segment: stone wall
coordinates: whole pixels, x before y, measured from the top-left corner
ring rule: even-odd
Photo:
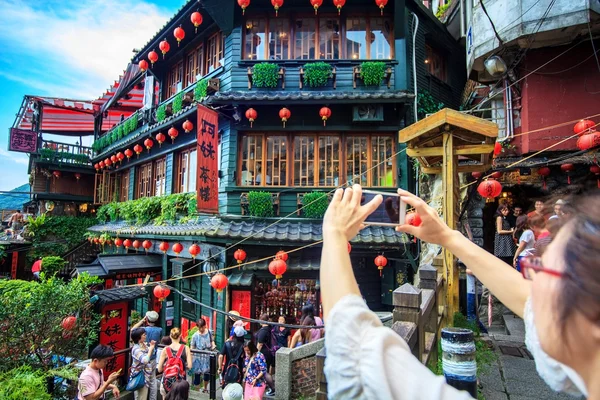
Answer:
[[[297,399],[301,397],[305,399],[314,399],[318,388],[317,371],[317,362],[316,355],[324,346],[324,339],[321,339],[293,349],[287,348],[282,348],[277,351],[276,356],[276,364],[275,383],[276,389],[275,400]]]
[[[301,395],[305,398],[311,398],[315,396],[315,393],[318,387],[318,383],[316,379],[316,370],[317,364],[315,355],[292,362],[292,366],[291,373],[292,373],[291,392],[290,399],[298,399]]]

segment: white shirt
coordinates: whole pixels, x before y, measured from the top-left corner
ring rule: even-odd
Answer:
[[[534,250],[535,241],[535,237],[533,231],[528,229],[523,232],[519,240],[519,246],[521,242],[526,242],[525,248],[519,254],[520,257],[526,256],[530,256],[535,254],[535,248]]]
[[[368,309],[361,297],[354,295],[348,295],[343,298],[333,307],[326,322],[327,332],[325,336],[326,354],[325,369],[329,399],[360,399],[369,400],[373,399],[384,400],[390,399],[425,400],[473,400],[469,394],[447,385],[443,376],[437,376],[413,356],[406,342],[390,328],[384,327],[376,315]]]

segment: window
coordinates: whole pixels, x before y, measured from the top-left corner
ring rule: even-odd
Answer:
[[[365,18],[359,17],[354,18],[348,18],[346,21],[346,46],[347,58],[356,59],[367,59],[367,45],[366,41],[367,35],[367,22]]]
[[[319,56],[316,58],[325,59],[340,59],[340,27],[338,18],[327,18],[321,17],[319,20]]]
[[[161,158],[151,162],[147,163],[137,167],[135,195],[136,198],[156,196],[164,195],[166,192],[166,158]]]
[[[288,19],[280,18],[282,19],[277,18],[269,20],[269,51],[268,58],[274,60],[282,60],[291,58],[289,53],[290,51],[290,28]]]
[[[197,151],[195,147],[188,149],[180,152],[178,156],[177,167],[177,171],[176,192],[181,193],[196,192]]]
[[[383,18],[372,18],[370,20],[370,55],[369,59],[391,59],[391,45],[393,38],[393,34],[390,21]]]
[[[152,162],[149,162],[138,167],[137,174],[137,179],[136,198],[148,197],[152,197]]]
[[[207,39],[206,44],[206,63],[208,70],[207,72],[211,72],[221,66],[220,62],[223,57],[224,37],[221,32],[217,32]]]
[[[266,135],[259,134],[243,135],[241,141],[238,182],[239,186],[286,186],[311,187],[335,187],[347,181],[356,182],[368,187],[395,187],[395,143],[393,135],[349,135],[345,137],[329,133],[323,134]],[[288,166],[293,169],[288,172]]]
[[[122,202],[128,200],[129,190],[129,178],[130,170],[128,169],[129,170],[123,172],[121,175],[120,182],[120,186],[119,197],[118,201]]]
[[[170,97],[176,94],[183,89],[182,85],[183,73],[183,60],[175,64],[168,73],[167,78],[167,87],[166,98]]]
[[[245,46],[244,51],[247,59],[256,60],[265,60],[268,56],[266,50],[266,19],[247,19],[245,27]]]
[[[316,27],[316,18],[299,18],[295,20],[294,27],[295,29],[294,48],[295,59],[315,59],[315,49]]]
[[[427,64],[428,72],[431,75],[443,81],[446,81],[446,65],[444,57],[437,51],[432,47],[426,44],[426,55],[425,64]]]
[[[160,196],[166,194],[166,158],[162,158],[154,161],[154,177],[153,175],[154,181],[154,196]]]
[[[195,49],[186,55],[185,76],[185,85],[186,87],[196,82],[196,77],[199,75],[203,75],[204,71],[204,49],[202,44]]]

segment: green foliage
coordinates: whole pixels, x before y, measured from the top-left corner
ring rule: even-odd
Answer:
[[[144,224],[153,220],[157,224],[163,224],[166,222],[175,222],[178,216],[184,215],[189,217],[196,212],[196,206],[197,202],[195,193],[181,193],[172,195],[148,197],[118,203],[114,202],[102,206],[96,211],[96,216],[99,222],[103,223],[109,221],[124,220],[130,223]]]
[[[92,148],[97,154],[102,152],[102,150],[126,136],[137,129],[139,122],[139,117],[137,113],[132,114],[128,119],[122,122],[104,135],[96,140],[92,145]]]
[[[200,101],[207,96],[208,81],[205,79],[201,79],[196,85],[194,89],[194,98],[196,101]]]
[[[47,393],[46,377],[42,371],[34,370],[29,365],[24,365],[6,372],[0,375],[0,398],[4,400],[21,400],[25,399],[48,400],[52,399],[51,395]]]
[[[436,102],[432,95],[426,90],[422,90],[417,95],[417,111],[419,118],[423,118],[428,114],[432,114],[444,108],[444,104],[441,102]]]
[[[47,148],[43,148],[39,150],[40,156],[43,160],[51,160],[56,152],[55,150]]]
[[[252,72],[252,76],[253,86],[259,88],[275,88],[278,86],[279,76],[279,66],[276,64],[267,62],[263,62],[255,65]]]
[[[191,345],[193,335],[199,330],[197,326],[194,327],[194,328],[188,331],[187,342],[185,342],[189,345]]]
[[[365,86],[379,86],[383,78],[384,78],[386,65],[384,62],[376,61],[371,61],[367,62],[363,62],[361,65],[361,69],[360,76]]]
[[[302,199],[303,208],[302,209],[302,214],[307,218],[322,219],[327,209],[329,202],[327,193],[317,191],[313,191],[313,192],[305,194]]]
[[[273,217],[274,213],[272,197],[271,193],[267,192],[257,191],[252,191],[248,193],[248,209],[251,216],[264,218],[267,217]]]
[[[162,122],[166,117],[166,104],[162,104],[157,108],[156,112],[156,116],[157,122]]]
[[[136,310],[132,310],[131,313],[130,317],[131,321],[131,325],[134,325],[140,321],[142,317],[141,317],[140,313]]]
[[[175,97],[172,103],[172,114],[176,114],[182,110],[184,93],[180,91]]]
[[[65,267],[66,261],[62,257],[58,256],[47,256],[42,258],[42,272],[46,274],[46,277],[51,277],[56,275],[61,269]]]
[[[313,63],[308,63],[304,65],[304,85],[310,87],[317,87],[326,86],[328,79],[332,77],[332,68],[330,64],[323,62],[315,62]]]
[[[441,18],[447,10],[449,7],[451,3],[449,1],[448,3],[438,7],[438,8],[435,15],[438,19],[442,19]]]

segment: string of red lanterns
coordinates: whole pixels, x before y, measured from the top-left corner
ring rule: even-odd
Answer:
[[[323,0],[310,0],[310,3],[313,7],[315,11],[315,15],[319,14],[318,13],[318,8],[323,5],[322,4]]]

